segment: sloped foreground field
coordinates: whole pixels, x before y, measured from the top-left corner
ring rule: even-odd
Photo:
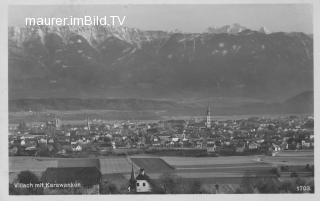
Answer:
[[[146,172],[152,173],[156,172],[158,173],[165,172],[169,172],[174,171],[174,168],[165,162],[163,159],[159,158],[131,158],[131,159],[135,164],[141,168],[144,168]]]

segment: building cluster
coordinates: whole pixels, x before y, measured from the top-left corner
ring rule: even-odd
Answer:
[[[112,153],[117,150],[184,150],[193,149],[205,150],[209,154],[225,154],[229,155],[259,153],[268,153],[273,154],[279,151],[284,150],[314,149],[314,121],[312,116],[291,116],[275,118],[268,118],[252,117],[247,119],[237,120],[215,120],[210,113],[209,107],[205,115],[202,119],[150,121],[100,121],[87,119],[86,123],[75,125],[71,125],[63,124],[61,120],[55,117],[52,121],[42,122],[34,122],[28,123],[22,122],[16,126],[11,125],[9,129],[9,155],[22,155],[49,156],[55,155],[70,156],[80,154],[101,154]]]

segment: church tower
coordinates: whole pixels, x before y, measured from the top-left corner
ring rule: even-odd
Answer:
[[[134,173],[133,163],[132,165],[131,178],[130,176],[128,191],[131,192],[135,192],[136,190],[136,181]]]
[[[89,134],[91,129],[90,124],[89,117],[87,115],[87,120],[86,124],[88,125],[86,125],[88,129],[89,132]]]
[[[211,119],[210,106],[208,106],[206,114],[206,126],[209,130],[211,127]]]

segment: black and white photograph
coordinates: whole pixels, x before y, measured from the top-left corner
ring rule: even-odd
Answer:
[[[44,197],[51,195],[91,195],[128,195],[135,200],[139,193],[148,196],[172,194],[196,194],[205,194],[215,199],[212,194],[306,194],[315,195],[316,143],[314,99],[316,73],[314,61],[319,52],[314,55],[315,15],[313,1],[298,1],[278,3],[242,3],[206,2],[153,3],[105,2],[95,3],[72,1],[62,4],[57,3],[43,4],[39,2],[31,4],[19,3],[9,4],[7,8],[7,27],[3,27],[7,35],[7,75],[7,95],[5,99],[8,111],[2,115],[6,118],[3,148],[7,156],[1,160],[8,166],[6,188],[1,190],[11,198],[29,196]]]

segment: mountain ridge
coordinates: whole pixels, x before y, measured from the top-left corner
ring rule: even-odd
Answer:
[[[196,102],[189,102],[189,103],[173,101],[174,100],[144,99],[129,98],[123,99],[118,98],[100,99],[61,98],[42,98],[38,99],[32,98],[25,98],[23,99],[19,99],[9,100],[9,111],[13,112],[30,111],[34,112],[53,111],[78,111],[95,110],[120,112],[127,111],[135,111],[137,112],[146,111],[157,114],[160,112],[162,116],[171,115],[175,116],[184,115],[201,115],[201,111],[205,111],[207,105],[203,104],[196,104]],[[213,100],[206,102],[214,107],[214,115],[224,115],[247,114],[287,114],[291,113],[300,114],[313,114],[313,91],[306,91],[296,95],[284,101],[268,103],[263,101],[248,103],[237,105],[230,104],[222,105],[218,102]]]
[[[238,96],[257,98],[265,98],[272,102],[274,97],[284,100],[296,94],[313,89],[313,38],[309,35],[302,33],[289,33],[281,32],[267,33],[266,29],[256,31],[243,28],[240,24],[236,30],[230,33],[188,33],[157,31],[145,31],[124,27],[113,28],[91,27],[9,27],[9,95],[10,99],[33,97],[41,98],[48,97],[57,98],[61,97],[96,98],[137,98],[141,97],[150,98],[186,99],[194,97]]]

